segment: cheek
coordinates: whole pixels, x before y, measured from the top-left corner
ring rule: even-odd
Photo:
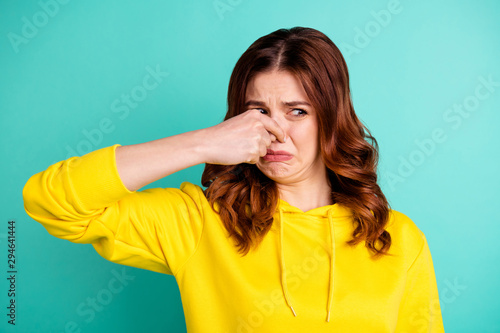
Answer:
[[[298,149],[302,149],[306,150],[312,154],[318,150],[319,144],[318,132],[316,127],[312,126],[290,126],[287,131],[287,135],[291,137],[293,141],[296,148]]]

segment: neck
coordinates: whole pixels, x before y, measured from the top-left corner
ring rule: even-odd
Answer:
[[[327,179],[325,178],[324,180],[312,182],[310,181],[303,181],[290,184],[277,184],[279,193],[281,199],[305,212],[312,209],[333,204],[333,201],[331,197],[331,188]]]

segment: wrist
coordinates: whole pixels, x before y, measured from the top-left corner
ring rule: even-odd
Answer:
[[[209,128],[204,128],[198,130],[192,131],[193,148],[194,156],[196,156],[199,164],[211,163],[212,159],[210,153],[211,148],[209,143],[210,133]]]

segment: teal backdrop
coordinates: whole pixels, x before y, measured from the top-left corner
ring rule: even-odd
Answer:
[[[499,167],[498,128],[500,120],[500,1],[410,1],[406,0],[322,1],[207,0],[203,1],[57,0],[24,1],[0,0],[0,108],[1,168],[0,253],[2,272],[0,283],[1,332],[186,332],[179,290],[173,277],[104,261],[89,244],[75,244],[50,236],[42,226],[28,217],[23,208],[22,189],[28,178],[57,161],[117,143],[124,145],[143,142],[217,124],[225,116],[227,85],[236,60],[254,40],[277,29],[298,26],[314,27],[328,35],[344,53],[350,72],[352,96],[356,112],[377,139],[380,147],[379,180],[392,208],[409,216],[427,236],[434,262],[446,332],[500,332],[500,260]],[[149,187],[178,187],[183,180],[199,184],[203,167],[198,165],[153,183]],[[8,273],[9,221],[15,221],[15,273]],[[15,300],[15,325],[8,324],[11,300]],[[112,281],[120,281],[119,287],[109,288]],[[7,295],[13,286],[16,297]]]

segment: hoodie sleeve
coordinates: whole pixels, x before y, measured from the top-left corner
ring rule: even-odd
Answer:
[[[183,183],[180,189],[169,188],[165,189],[159,188],[131,192],[125,187],[120,178],[116,166],[115,151],[119,144],[94,151],[81,157],[73,157],[50,166],[48,169],[32,176],[27,182],[23,190],[25,210],[30,217],[42,224],[50,235],[76,243],[90,243],[103,258],[116,263],[173,275],[193,253],[201,236],[203,225],[202,199],[204,195],[200,187],[189,183]]]
[[[444,332],[442,317],[439,298],[432,258],[425,235],[420,232],[422,239],[420,251],[408,270],[406,280],[404,294],[401,303],[398,318],[396,333],[418,333],[422,332],[433,333],[439,333]]]

